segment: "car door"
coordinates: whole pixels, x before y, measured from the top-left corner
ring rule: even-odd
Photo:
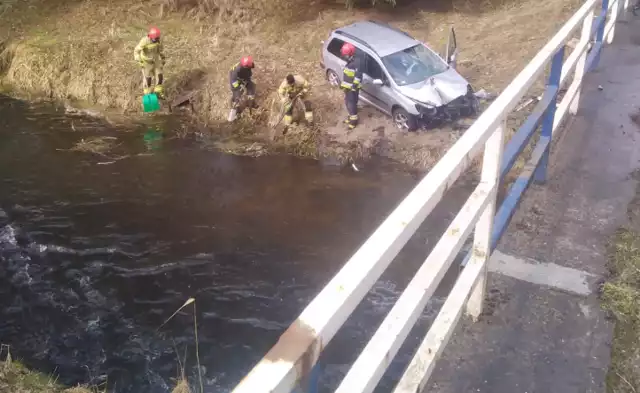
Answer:
[[[367,53],[363,53],[363,62],[364,66],[363,75],[362,94],[366,100],[383,112],[389,113],[393,103],[393,93],[391,89],[389,79],[377,59]]]
[[[457,42],[454,28],[451,27],[448,38],[447,43],[445,50],[445,55],[444,60],[454,69],[456,69],[457,63],[457,57],[458,53]]]

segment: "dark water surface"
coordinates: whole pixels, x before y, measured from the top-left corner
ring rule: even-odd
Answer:
[[[145,128],[118,131],[96,120],[67,116],[50,106],[29,104],[0,96],[0,343],[11,345],[13,356],[44,372],[55,372],[65,384],[105,382],[117,393],[169,392],[179,371],[179,357],[191,379],[197,375],[192,305],[186,308],[160,329],[163,322],[191,296],[196,299],[200,357],[206,392],[228,392],[272,346],[283,331],[418,180],[413,176],[388,162],[368,162],[359,171],[286,156],[255,158],[233,156],[203,149],[193,141],[164,139],[149,143],[150,135]],[[321,391],[329,391],[339,381],[437,239],[450,220],[452,206],[459,206],[466,196],[460,193],[412,240],[322,356]],[[118,145],[108,157],[67,150],[81,139],[97,135],[113,135]],[[407,346],[415,346],[432,316],[435,303],[430,304]],[[405,353],[394,366],[382,385],[388,389],[408,359]],[[130,155],[112,164],[112,157]]]

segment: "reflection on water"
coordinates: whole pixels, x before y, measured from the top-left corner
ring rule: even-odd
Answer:
[[[192,307],[185,308],[160,329],[163,322],[190,297],[196,298],[201,365],[206,392],[228,392],[271,346],[290,323],[415,182],[413,177],[384,162],[368,163],[358,171],[290,157],[245,158],[201,150],[192,142],[165,137],[171,129],[169,122],[138,130],[114,130],[96,120],[69,117],[45,106],[36,108],[7,98],[0,98],[0,339],[30,366],[59,374],[62,383],[107,382],[117,392],[169,392],[178,373],[178,358],[183,359],[188,377],[196,376]],[[337,335],[322,358],[321,391],[330,391],[386,313],[426,253],[425,240],[451,219],[446,213],[406,247],[411,258],[401,258],[369,294],[355,316],[348,321],[349,331]],[[119,138],[113,153],[125,158],[106,163],[103,156],[67,151],[79,139],[94,135],[108,135]],[[384,384],[389,385],[402,367],[402,361],[395,366]],[[431,304],[418,330],[433,316]]]
[[[153,151],[162,148],[163,132],[161,129],[154,128],[150,128],[144,133],[143,137],[147,150]]]

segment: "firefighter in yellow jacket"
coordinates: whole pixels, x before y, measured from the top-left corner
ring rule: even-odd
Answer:
[[[311,87],[308,81],[300,75],[296,75],[288,74],[279,87],[278,92],[282,102],[286,107],[283,122],[285,127],[288,127],[293,122],[293,101],[296,96],[303,100],[303,102],[305,109],[305,118],[309,123],[313,123],[313,114],[311,104],[307,98]]]
[[[163,75],[163,67],[165,63],[165,56],[164,56],[160,30],[155,27],[151,27],[146,37],[143,37],[134,50],[134,58],[139,64],[142,70],[144,87],[144,94],[155,92],[160,98],[164,98]],[[156,79],[155,87],[152,90],[152,82],[154,75]]]

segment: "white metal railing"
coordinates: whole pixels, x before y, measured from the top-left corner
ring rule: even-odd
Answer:
[[[480,182],[438,242],[338,387],[336,393],[368,393],[373,391],[469,235],[474,231],[473,247],[468,261],[427,334],[396,387],[393,393],[416,393],[422,390],[464,310],[475,319],[481,314],[485,293],[488,259],[491,253],[490,243],[496,206],[496,196],[499,183],[507,116],[514,108],[556,55],[560,54],[560,63],[565,45],[575,30],[582,26],[579,42],[558,70],[556,90],[568,82],[569,75],[573,72],[573,80],[556,109],[547,131],[549,139],[568,113],[576,114],[590,48],[596,47],[591,42],[592,28],[597,0],[587,0],[489,107],[384,221],[304,310],[267,354],[235,388],[232,393],[288,393],[295,389],[309,374],[322,351],[402,248],[456,180],[470,165],[474,157],[484,149]],[[603,10],[607,23],[599,34],[611,43],[615,33],[615,23],[620,12],[629,8],[629,0],[614,0],[610,4],[605,0]],[[535,149],[530,161],[535,169],[549,148]]]

